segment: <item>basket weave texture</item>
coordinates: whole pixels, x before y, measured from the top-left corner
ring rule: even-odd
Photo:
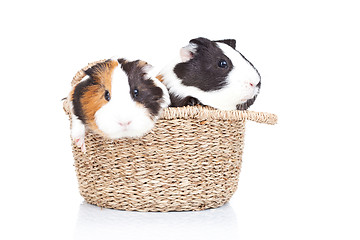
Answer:
[[[274,124],[278,121],[275,114],[247,111],[223,111],[197,106],[196,107],[166,108],[152,131],[141,138],[134,139],[130,138],[110,140],[89,131],[85,135],[86,154],[73,143],[72,147],[80,193],[88,203],[97,205],[101,207],[134,211],[181,211],[200,210],[222,206],[229,200],[237,189],[244,145],[245,121],[250,120],[261,123]],[[84,70],[92,66],[95,62],[80,70],[75,76],[72,82],[72,86],[78,83],[85,75]],[[64,100],[64,109],[70,118],[68,101]]]

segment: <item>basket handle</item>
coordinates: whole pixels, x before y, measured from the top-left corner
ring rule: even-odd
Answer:
[[[278,119],[277,115],[270,113],[264,112],[246,111],[241,111],[239,112],[242,116],[243,114],[242,118],[253,121],[259,123],[263,123],[273,125],[277,124]]]
[[[63,109],[66,115],[70,116],[71,115],[70,110],[69,103],[67,98],[66,98],[64,99],[63,100]]]

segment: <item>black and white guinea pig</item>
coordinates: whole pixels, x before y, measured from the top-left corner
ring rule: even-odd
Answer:
[[[181,48],[180,53],[177,58],[163,69],[160,72],[157,78],[165,84],[169,91],[171,102],[171,106],[176,107],[199,104],[206,105],[222,110],[246,110],[249,106],[253,104],[259,92],[261,84],[261,78],[259,73],[252,63],[247,60],[242,54],[235,49],[236,45],[236,40],[231,39],[214,41],[204,38],[191,39],[188,46]]]
[[[69,97],[72,116],[72,138],[79,147],[85,152],[84,136],[87,128],[94,132],[111,139],[127,137],[141,137],[152,129],[162,110],[170,104],[170,100],[168,92],[165,86],[156,78],[152,78],[149,74],[151,66],[142,60],[130,61],[122,58],[120,59],[111,59],[95,65],[85,71],[86,77],[71,90]]]

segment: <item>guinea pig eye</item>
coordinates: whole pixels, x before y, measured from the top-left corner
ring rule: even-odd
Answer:
[[[139,93],[139,90],[138,89],[134,89],[133,91],[133,95],[135,98],[138,97]]]
[[[227,60],[222,59],[218,62],[218,66],[221,68],[227,68],[228,66],[227,62],[225,61]]]
[[[111,100],[110,94],[108,90],[105,90],[105,92],[104,96],[105,100],[110,101],[110,98]]]

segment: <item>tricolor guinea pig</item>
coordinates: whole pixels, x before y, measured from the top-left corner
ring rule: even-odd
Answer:
[[[148,76],[151,66],[143,61],[129,61],[125,59],[110,59],[104,62],[98,63],[85,71],[86,77],[73,88],[69,95],[72,118],[72,137],[76,144],[85,152],[84,138],[86,129],[88,129],[107,138],[114,139],[126,137],[141,137],[152,129],[162,110],[170,104],[170,100],[168,92],[165,86],[158,79]]]
[[[206,105],[222,110],[245,110],[253,104],[259,92],[261,84],[261,78],[259,73],[252,63],[245,58],[240,52],[235,49],[236,45],[236,41],[232,39],[214,41],[204,38],[197,38],[191,40],[188,45],[182,48],[177,58],[163,69],[157,77],[160,80],[165,84],[169,91],[171,102],[171,106],[177,107],[182,106],[199,104]]]

